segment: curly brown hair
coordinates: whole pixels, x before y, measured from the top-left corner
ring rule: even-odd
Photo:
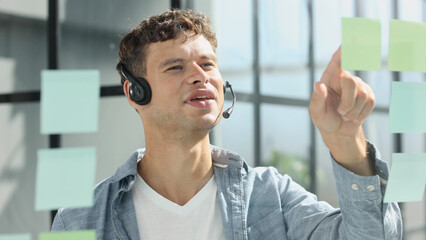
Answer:
[[[215,33],[212,29],[209,19],[203,14],[187,10],[173,9],[175,10],[169,10],[161,14],[150,17],[144,20],[123,37],[119,45],[118,56],[119,54],[119,62],[116,67],[121,77],[121,84],[123,85],[126,79],[125,79],[120,70],[120,64],[124,64],[133,76],[146,76],[146,57],[148,46],[152,43],[165,41],[179,38],[183,33],[187,37],[189,37],[200,34],[206,38],[210,43],[215,51],[217,47],[217,41]]]

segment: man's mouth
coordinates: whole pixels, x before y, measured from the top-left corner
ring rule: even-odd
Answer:
[[[199,96],[190,100],[191,102],[194,101],[201,101],[213,99],[207,96]]]

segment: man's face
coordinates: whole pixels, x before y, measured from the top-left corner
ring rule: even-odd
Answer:
[[[152,97],[151,101],[145,108],[143,115],[148,118],[150,123],[162,128],[173,131],[185,130],[210,130],[220,119],[224,101],[223,90],[223,81],[217,65],[216,55],[210,43],[202,35],[194,35],[196,36],[186,38],[182,35],[177,39],[154,43],[149,45],[147,53],[147,73],[146,77],[152,89]]]

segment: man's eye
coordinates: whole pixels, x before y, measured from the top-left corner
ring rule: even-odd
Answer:
[[[173,66],[167,69],[168,70],[179,70],[183,69],[182,66],[178,65],[174,66]]]
[[[201,65],[204,67],[210,67],[215,65],[212,63],[205,63]]]

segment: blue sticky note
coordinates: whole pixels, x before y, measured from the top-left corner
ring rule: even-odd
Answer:
[[[41,134],[48,134],[79,133],[90,132],[96,132],[98,129],[98,114],[100,90],[100,74],[98,70],[43,70],[41,73],[42,84],[41,89]]]
[[[388,69],[392,71],[426,72],[426,44],[425,46],[426,38],[426,23],[402,21],[398,20],[390,20],[389,40]]]
[[[35,210],[47,210],[58,209],[62,207],[87,207],[93,205],[93,190],[95,178],[96,153],[94,147],[85,147],[81,148],[42,149],[38,150],[38,162],[36,176],[36,187]]]
[[[390,132],[394,133],[415,132],[426,132],[426,113],[425,109],[426,103],[426,83],[420,82],[392,82],[391,100],[389,113],[390,119]]]
[[[58,232],[40,233],[39,236],[39,240],[96,240],[96,231],[92,230],[88,230],[86,231],[76,231]]]
[[[31,234],[0,234],[0,240],[31,240]]]
[[[426,176],[425,172],[426,166],[426,153],[420,153],[416,154],[412,153],[394,153],[392,156],[392,164],[384,198],[384,202],[401,202],[422,201],[426,183]]]

